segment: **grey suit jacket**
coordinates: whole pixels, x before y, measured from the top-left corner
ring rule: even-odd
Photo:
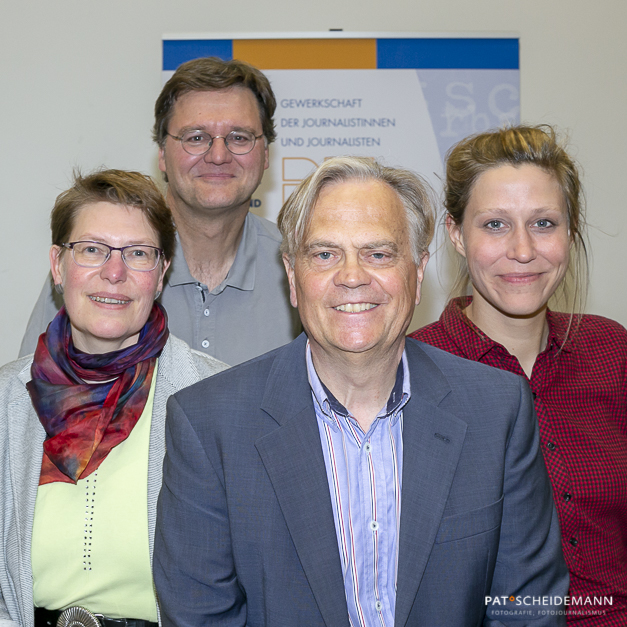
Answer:
[[[166,428],[167,450],[155,541],[154,572],[164,626],[188,627],[207,625],[290,627],[348,627],[349,621],[335,527],[323,455],[305,362],[306,337],[301,336],[292,343],[178,393],[169,400]],[[548,478],[540,452],[538,432],[530,391],[520,377],[460,358],[409,339],[406,346],[411,382],[411,399],[404,409],[403,436],[404,455],[395,626],[455,627],[483,625],[562,625],[563,617],[540,614],[537,610],[555,610],[554,606],[523,607],[524,596],[563,596],[568,590],[568,577],[561,550],[559,529]],[[531,611],[535,616],[503,614],[504,605],[486,605],[485,596],[515,597],[507,611]]]
[[[32,627],[34,623],[31,557],[31,541],[34,511],[42,460],[45,432],[33,408],[25,385],[31,379],[30,370],[32,359],[30,355],[9,364],[0,369],[0,488],[1,492],[0,531],[0,627]],[[171,335],[159,359],[150,434],[148,479],[148,505],[149,543],[151,554],[153,549],[157,498],[161,485],[162,462],[165,452],[164,429],[167,400],[172,394],[185,387],[225,369],[226,365],[206,355],[193,351],[182,341]]]

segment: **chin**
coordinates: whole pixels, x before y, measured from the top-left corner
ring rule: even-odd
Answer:
[[[500,303],[496,305],[496,309],[508,316],[515,317],[533,317],[544,312],[547,307],[547,302],[540,301],[533,303],[527,299],[525,302],[512,302]]]
[[[376,340],[363,338],[348,338],[344,337],[335,345],[343,351],[349,353],[363,353],[376,347],[380,343]]]

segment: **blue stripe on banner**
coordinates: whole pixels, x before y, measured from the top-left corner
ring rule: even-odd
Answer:
[[[178,66],[187,61],[198,58],[208,56],[217,56],[224,60],[231,60],[233,57],[233,49],[232,40],[163,40],[163,71],[175,70]]]
[[[397,39],[377,39],[377,69],[519,69],[519,38],[485,38]]]

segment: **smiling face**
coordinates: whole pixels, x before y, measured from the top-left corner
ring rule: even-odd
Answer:
[[[268,151],[262,138],[257,140],[252,151],[244,155],[233,155],[226,147],[223,139],[217,139],[204,156],[193,156],[184,151],[179,141],[168,136],[164,146],[159,152],[159,169],[167,174],[169,186],[168,191],[175,212],[187,209],[194,212],[201,212],[239,209],[247,212],[251,196],[261,182],[264,170],[268,167]],[[257,136],[263,132],[258,104],[252,92],[244,87],[235,86],[224,90],[190,92],[180,97],[174,105],[173,114],[168,127],[168,132],[179,137],[187,131],[202,130],[213,136],[223,137],[233,130],[246,130]]]
[[[397,194],[388,186],[379,182],[348,181],[329,185],[322,190],[312,212],[310,223],[292,268],[286,255],[284,260],[289,278],[291,301],[298,309],[313,352],[321,351],[328,356],[350,353],[365,353],[384,356],[400,356],[404,346],[404,338],[420,294],[420,285],[427,259],[426,254],[419,268],[413,261],[405,210]]]
[[[137,342],[139,332],[145,324],[151,311],[156,292],[162,289],[164,274],[170,262],[160,262],[156,268],[148,273],[129,270],[125,265],[119,251],[113,251],[110,258],[103,266],[95,268],[79,267],[73,260],[71,251],[52,245],[50,252],[51,269],[55,284],[63,284],[65,305],[70,320],[74,345],[84,352],[95,354],[109,352],[130,346]],[[148,222],[140,209],[104,202],[85,205],[78,211],[69,241],[97,241],[116,247],[134,244],[142,244],[160,247],[158,235]]]
[[[503,165],[484,172],[475,184],[465,211],[461,228],[449,219],[446,224],[454,247],[466,258],[473,289],[472,318],[479,316],[535,317],[543,316],[549,300],[563,279],[568,267],[571,239],[569,233],[568,216],[563,194],[557,181],[552,175],[533,165],[512,166]]]

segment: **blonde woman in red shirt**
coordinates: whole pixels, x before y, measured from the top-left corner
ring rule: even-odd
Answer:
[[[462,259],[462,279],[470,288],[469,295],[451,300],[439,320],[411,334],[416,339],[461,356],[525,376],[534,395],[544,456],[552,484],[562,532],[562,546],[572,580],[566,609],[569,623],[581,627],[627,625],[627,331],[618,323],[599,316],[553,312],[548,307],[549,298],[574,285],[570,298],[572,312],[580,311],[587,272],[581,185],[577,166],[557,140],[555,130],[548,126],[518,126],[468,137],[452,148],[448,155],[445,190],[446,227],[454,247]]]

